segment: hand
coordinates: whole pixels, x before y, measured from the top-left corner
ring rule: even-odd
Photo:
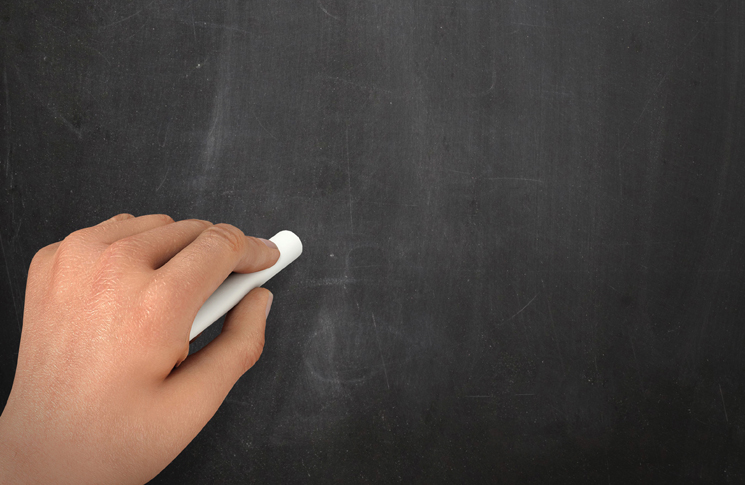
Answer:
[[[0,420],[0,483],[143,483],[153,478],[177,456],[212,417],[238,378],[256,363],[263,349],[265,323],[273,296],[264,288],[255,289],[227,314],[221,334],[200,351],[188,356],[190,326],[200,306],[232,271],[246,273],[267,268],[276,262],[280,254],[272,242],[246,236],[234,226],[198,220],[173,221],[168,215],[134,216],[123,213],[95,226],[73,232],[62,241],[42,248],[34,257],[29,268],[23,324],[15,378],[9,399]]]

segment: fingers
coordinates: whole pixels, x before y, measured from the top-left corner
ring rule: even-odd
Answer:
[[[189,356],[178,368],[174,369],[164,382],[165,391],[174,410],[187,406],[190,414],[196,412],[200,417],[199,430],[211,418],[237,380],[258,360],[263,350],[266,319],[273,297],[270,291],[264,288],[256,288],[247,294],[227,315],[221,333],[203,349]],[[174,411],[176,415],[182,414]]]
[[[110,222],[115,222],[121,220],[132,218],[134,218],[135,217],[131,214],[127,213],[123,213],[116,215],[111,218],[101,222],[95,226],[99,226]]]
[[[154,270],[159,268],[191,243],[208,227],[213,224],[208,221],[193,219],[188,219],[156,227],[133,236],[133,243],[137,248],[137,253],[131,257]]]
[[[241,230],[229,224],[222,224],[211,225],[198,235],[194,241],[164,264],[156,273],[159,280],[167,281],[172,290],[171,294],[184,295],[183,305],[187,305],[190,314],[195,315],[203,303],[232,272],[249,273],[270,267],[279,259],[279,251],[275,248],[270,248],[257,238],[245,236]]]
[[[116,215],[91,227],[82,229],[74,232],[73,234],[77,233],[79,235],[90,234],[94,228],[105,225],[125,220],[134,218],[133,214],[124,213]],[[58,241],[42,248],[37,253],[38,257],[43,260],[49,260],[56,252],[62,241]]]
[[[47,260],[53,256],[56,252],[61,243],[61,240],[52,244],[46,246],[40,249],[36,254],[41,258]]]
[[[103,244],[109,245],[119,240],[154,228],[163,226],[174,222],[170,216],[163,214],[151,214],[138,217],[134,217],[129,214],[120,214],[108,220],[89,228],[85,228],[74,232],[73,235],[78,235],[84,239]]]

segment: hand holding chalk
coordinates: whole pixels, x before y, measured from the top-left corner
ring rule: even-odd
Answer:
[[[266,269],[252,273],[231,273],[226,279],[205,302],[198,312],[192,325],[189,340],[193,339],[237,304],[247,294],[255,288],[261,286],[296,259],[302,252],[302,244],[299,238],[293,232],[284,230],[269,239],[276,244],[280,254],[278,261],[272,266]]]
[[[212,417],[234,384],[260,358],[270,292],[259,287],[300,255],[303,247],[296,235],[286,230],[276,234],[266,246],[233,226],[195,219],[175,221],[164,213],[139,216],[123,213],[96,225],[79,230],[37,252],[29,266],[22,328],[14,383],[0,419],[0,483],[147,483],[169,464]],[[189,340],[235,306],[218,336],[197,352],[189,356]]]

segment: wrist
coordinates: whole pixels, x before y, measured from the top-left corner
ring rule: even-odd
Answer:
[[[17,435],[13,430],[7,413],[3,413],[0,417],[0,485],[23,483],[31,483],[31,477],[22,472],[23,464],[28,458],[23,452],[23,447],[20,443]]]

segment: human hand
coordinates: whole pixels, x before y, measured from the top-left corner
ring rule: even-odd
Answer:
[[[272,242],[246,236],[234,226],[199,220],[174,221],[167,215],[119,215],[95,226],[75,231],[62,241],[44,247],[33,257],[28,275],[22,333],[14,384],[0,420],[0,483],[144,483],[153,478],[177,456],[212,417],[238,378],[257,361],[263,349],[265,323],[273,297],[267,289],[255,288],[227,314],[221,334],[201,350],[188,357],[190,326],[199,308],[231,272],[250,273],[275,264],[280,254]]]

